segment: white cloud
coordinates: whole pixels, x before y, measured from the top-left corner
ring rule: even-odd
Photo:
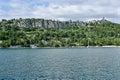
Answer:
[[[3,9],[1,11],[0,9],[1,18],[17,18],[21,17],[24,18],[29,17],[42,18],[49,19],[70,20],[68,19],[77,20],[84,20],[100,18],[104,17],[108,18],[113,21],[118,21],[119,18],[120,20],[120,9],[119,4],[120,6],[119,0],[98,0],[100,1],[92,0],[40,0],[42,1],[36,0],[25,0],[27,1],[19,0],[10,0],[9,2],[5,3],[3,2],[5,1],[1,1],[0,4],[1,5],[0,8],[4,6],[9,8],[9,10],[8,11]]]
[[[120,8],[118,10],[117,8],[117,13],[120,17]]]
[[[6,13],[2,10],[0,10],[0,15],[2,15]]]

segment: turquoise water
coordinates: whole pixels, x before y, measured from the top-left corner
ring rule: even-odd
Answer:
[[[119,80],[120,78],[120,48],[82,48],[78,49],[0,49],[0,80]]]

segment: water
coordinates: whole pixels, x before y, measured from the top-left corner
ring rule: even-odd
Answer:
[[[78,49],[0,49],[0,80],[119,80],[120,78],[120,48],[82,48]]]

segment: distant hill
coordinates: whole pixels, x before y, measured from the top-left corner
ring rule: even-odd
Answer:
[[[100,20],[94,20],[86,22],[80,21],[71,21],[73,20],[66,21],[48,20],[42,19],[28,18],[24,19],[20,18],[18,19],[13,19],[9,20],[3,19],[2,20],[0,23],[0,26],[6,26],[4,25],[11,26],[26,27],[32,27],[47,28],[59,28],[74,27],[89,26],[100,26],[98,25],[102,26],[107,25],[109,26],[115,24],[117,23],[112,23],[112,22],[105,19],[104,18]]]
[[[87,46],[85,47],[94,46],[120,46],[120,24],[114,23],[110,21],[109,21],[104,18],[100,20],[94,20],[85,22],[81,21],[59,21],[40,19],[35,19],[33,18],[29,19],[25,19],[19,18],[21,19],[15,19],[7,20],[3,19],[0,23],[0,48],[14,48],[29,47],[33,48],[40,47],[76,47]]]

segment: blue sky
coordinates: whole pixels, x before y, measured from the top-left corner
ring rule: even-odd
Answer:
[[[120,23],[120,4],[119,0],[0,0],[0,19],[4,19],[19,18],[40,18],[60,20],[77,20],[81,20],[86,21],[96,19],[102,19],[100,18],[105,17],[109,20]]]

